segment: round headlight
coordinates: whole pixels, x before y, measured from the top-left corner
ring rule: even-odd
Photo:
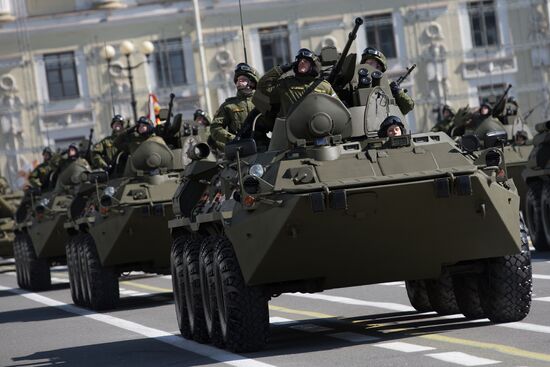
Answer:
[[[114,187],[110,186],[107,186],[103,191],[103,195],[112,197],[115,193],[116,191]]]
[[[253,164],[249,169],[249,174],[256,177],[261,178],[265,172],[264,167],[260,164]]]
[[[46,207],[47,207],[50,201],[48,198],[43,198],[39,201],[39,205],[45,208]]]

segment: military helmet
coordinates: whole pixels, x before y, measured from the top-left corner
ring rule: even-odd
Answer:
[[[123,125],[124,125],[125,120],[123,116],[119,114],[117,114],[112,118],[111,123],[111,128],[114,123],[119,122]]]
[[[395,125],[399,126],[403,134],[405,131],[405,127],[402,121],[399,117],[391,115],[387,117],[386,117],[383,122],[382,122],[378,131],[378,136],[381,137],[387,137],[387,131],[390,126]]]
[[[385,56],[382,52],[375,48],[370,46],[366,48],[365,48],[362,54],[361,64],[363,64],[369,59],[373,59],[377,61],[381,64],[382,68],[383,69],[379,71],[385,72],[387,69],[387,60]]]
[[[445,104],[445,106],[444,104],[441,111],[443,111],[441,112],[447,111],[452,115],[454,116],[456,113],[453,107],[452,108],[449,104]]]
[[[237,78],[241,75],[247,76],[250,80],[257,84],[259,80],[259,76],[257,70],[252,67],[246,63],[240,63],[235,67],[234,74],[234,83],[238,82],[237,81]]]
[[[70,159],[74,159],[78,158],[79,154],[79,144],[75,143],[71,143],[68,147],[67,150],[67,154]],[[68,153],[72,150],[73,148],[76,153],[74,156],[72,156]]]
[[[518,106],[517,100],[514,96],[510,96],[509,98],[508,96],[507,103],[515,104],[513,105]]]
[[[154,125],[152,121],[147,117],[145,116],[141,116],[136,122],[136,127],[139,128],[139,125],[147,125],[148,128],[146,132],[139,135],[151,135],[154,131]]]
[[[42,152],[42,155],[47,154],[51,155],[49,156],[53,155],[53,153],[50,147],[45,147]]]
[[[200,116],[202,116],[206,118],[206,113],[201,109],[196,109],[193,115],[193,120],[195,120]]]
[[[306,48],[301,48],[297,53],[295,57],[296,62],[297,61],[301,59],[308,59],[312,62],[316,62],[319,60],[318,59],[317,55],[310,50]]]

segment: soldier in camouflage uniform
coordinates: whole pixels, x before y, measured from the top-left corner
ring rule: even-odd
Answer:
[[[111,125],[112,131],[111,135],[106,137],[94,145],[92,151],[92,162],[93,167],[111,171],[115,163],[115,159],[119,152],[118,148],[114,145],[114,141],[117,135],[118,135],[123,131],[125,120],[123,116],[117,114],[112,118]]]
[[[304,94],[315,83],[313,92],[335,96],[336,94],[329,82],[319,79],[321,67],[318,57],[313,52],[305,48],[301,48],[298,52],[293,63],[277,66],[268,71],[258,82],[258,89],[265,95],[270,97],[270,101],[272,105],[280,104],[279,117],[285,118],[291,108]],[[294,75],[284,76],[289,70],[294,70]]]
[[[236,134],[241,128],[245,119],[254,107],[252,102],[252,98],[258,82],[258,75],[257,71],[246,63],[241,63],[236,66],[234,73],[234,82],[237,89],[237,95],[227,99],[218,109],[210,126],[210,137],[209,141],[214,143],[219,150],[223,150],[226,144],[234,139]]]
[[[454,127],[454,123],[455,111],[447,104],[442,107],[441,111],[441,115],[437,122],[435,126],[432,127],[431,132],[444,132],[449,135],[451,135],[451,131]]]
[[[373,47],[368,47],[362,52],[361,64],[366,64],[370,65],[374,67],[378,70],[382,72],[386,72],[387,68],[387,60],[384,54],[380,51]],[[403,114],[405,115],[414,109],[414,102],[411,97],[406,94],[397,84],[395,81],[392,81],[389,86],[397,105]]]
[[[55,171],[57,165],[56,164],[57,159],[55,159],[52,151],[49,147],[45,147],[42,153],[43,162],[34,169],[29,176],[29,183],[32,188],[37,189],[46,190],[50,185],[50,176],[53,171]]]
[[[127,129],[122,132],[115,137],[113,143],[115,147],[119,150],[124,152],[128,154],[132,154],[139,146],[139,145],[150,137],[155,135],[155,128],[153,122],[145,116],[141,116],[137,121],[135,126]]]

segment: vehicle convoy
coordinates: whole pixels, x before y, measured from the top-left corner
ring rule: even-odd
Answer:
[[[526,169],[522,173],[522,177],[527,188],[525,208],[527,227],[528,227],[533,245],[538,251],[546,251],[550,250],[550,186],[549,182],[550,174],[550,121],[535,124],[535,128],[538,133],[533,139],[534,147],[529,156]]]
[[[66,232],[63,227],[66,217],[67,211],[79,184],[81,173],[91,169],[86,159],[79,158],[64,167],[49,180],[56,185],[51,189],[40,193],[29,188],[16,213],[16,234],[13,246],[18,285],[22,288],[37,291],[48,289],[51,285],[51,279],[50,266],[66,263],[64,245],[67,238]]]
[[[14,228],[15,226],[14,215],[23,195],[22,192],[16,192],[6,191],[0,193],[0,257],[13,257],[13,242],[15,238]]]
[[[169,223],[173,239],[171,262],[176,311],[179,329],[184,337],[241,352],[259,350],[266,344],[269,328],[268,300],[285,292],[316,292],[336,288],[405,280],[410,303],[419,311],[434,311],[442,315],[460,313],[469,318],[488,318],[495,323],[522,320],[530,310],[532,285],[531,262],[526,233],[519,212],[519,197],[513,181],[500,173],[504,166],[501,149],[486,149],[480,158],[488,161],[485,168],[476,165],[473,156],[444,133],[427,133],[379,138],[375,132],[388,116],[403,117],[392,96],[386,74],[369,80],[364,77],[377,72],[369,65],[355,65],[355,56],[342,52],[345,61],[336,65],[338,94],[346,97],[347,108],[339,98],[316,93],[308,93],[284,119],[276,118],[269,145],[261,152],[253,138],[245,138],[226,145],[224,160],[219,163],[196,160],[187,167],[173,202],[174,218]],[[268,114],[266,106],[256,103],[261,112]]]
[[[171,241],[167,225],[168,218],[172,217],[172,198],[177,187],[187,154],[182,148],[188,145],[187,140],[201,138],[185,130],[178,139],[168,139],[176,144],[172,147],[168,146],[164,138],[159,136],[152,136],[141,143],[131,155],[121,154],[117,160],[122,167],[122,174],[108,178],[105,172],[92,171],[85,174],[87,183],[83,185],[71,205],[68,219],[65,225],[68,235],[66,246],[67,259],[71,288],[72,299],[75,304],[98,310],[114,308],[119,300],[119,289],[118,278],[123,272],[138,271],[162,274],[169,274],[170,248]],[[198,147],[199,153],[210,153],[204,143]],[[172,128],[184,130],[180,119]]]

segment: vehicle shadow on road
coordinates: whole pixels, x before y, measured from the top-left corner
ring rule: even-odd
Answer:
[[[436,334],[454,330],[462,330],[492,325],[488,319],[472,320],[467,319],[461,315],[445,316],[440,316],[434,313],[419,313],[415,311],[407,311],[360,316],[351,318],[334,318],[302,320],[298,323],[284,324],[271,324],[270,339],[266,349],[260,352],[246,355],[254,358],[265,356],[299,353],[305,353],[322,350],[328,350],[353,345],[369,344],[395,340],[401,340],[426,334]],[[320,332],[308,332],[300,331],[299,324],[311,324],[327,328]],[[356,340],[346,340],[346,335]],[[338,337],[344,335],[343,339]]]
[[[138,366],[142,367],[153,366],[179,366],[183,367],[216,364],[211,359],[197,355],[156,340],[152,338],[145,338],[92,344],[94,343],[86,338],[80,342],[85,345],[42,351],[27,355],[11,356],[12,363],[5,367],[31,367],[60,365],[85,367],[90,366]]]

